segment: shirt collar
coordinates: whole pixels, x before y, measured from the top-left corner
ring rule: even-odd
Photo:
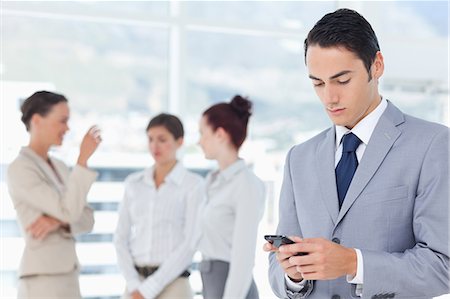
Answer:
[[[349,132],[351,132],[354,134],[366,145],[368,144],[371,136],[381,116],[387,107],[387,103],[386,99],[382,98],[378,106],[370,113],[365,117],[354,127],[350,130],[344,126],[336,126],[336,149],[338,148],[341,142],[343,136]]]
[[[166,180],[174,183],[177,185],[181,185],[187,170],[184,167],[178,160],[176,164],[174,167],[166,177]]]
[[[168,174],[165,178],[164,182],[171,182],[177,185],[181,185],[185,175],[187,171],[183,165],[178,160],[177,162],[173,168]],[[153,186],[155,185],[154,178],[154,173],[155,169],[154,164],[153,166],[149,168],[144,171],[142,179]]]
[[[234,175],[243,169],[247,167],[244,160],[242,159],[238,159],[238,160],[234,162],[225,169],[220,171],[217,171],[217,174],[223,178],[225,180],[229,180],[234,177]]]

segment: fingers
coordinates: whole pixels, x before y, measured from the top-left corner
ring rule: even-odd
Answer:
[[[297,272],[301,273],[303,275],[308,275],[312,273],[314,273],[318,270],[318,266],[316,265],[306,265],[304,266],[295,266]]]
[[[40,230],[43,224],[44,222],[45,224],[45,216],[41,216],[26,228],[26,231],[31,232],[35,232]]]
[[[292,279],[298,280],[303,279],[302,272],[301,274],[298,270],[297,272],[297,267],[291,265],[290,267],[286,268],[285,269],[285,273]]]
[[[296,244],[287,244],[280,247],[280,251],[282,252],[309,253],[319,251],[323,249],[323,245],[321,241],[318,240],[320,239],[302,239],[295,237],[292,238],[295,239]]]
[[[299,282],[300,281],[304,279],[304,278],[301,272],[299,271],[298,270],[298,266],[294,265],[290,263],[289,259],[286,259],[281,265],[283,268],[285,272],[290,278],[291,280]]]
[[[88,133],[94,135],[100,132],[100,130],[98,126],[96,125],[94,125],[89,128]]]
[[[26,228],[26,231],[31,231],[35,229],[38,225],[38,223],[39,219],[37,220],[31,224]]]
[[[267,241],[263,246],[263,250],[269,252],[276,252],[276,258],[278,262],[285,272],[292,280],[297,281],[301,281],[303,278],[301,274],[297,270],[297,265],[293,264],[291,260],[295,255],[299,251],[291,250],[296,248],[294,247],[290,247],[296,244],[288,245],[283,245],[278,248],[272,244]],[[295,237],[290,237],[293,241],[298,242],[302,239],[301,238]]]
[[[38,220],[31,226],[30,226],[27,230],[33,238],[37,239],[41,239],[45,237],[48,231],[48,229],[47,225],[45,221]]]
[[[295,253],[291,253],[289,254],[285,253],[277,252],[276,256],[278,261],[280,265],[283,269],[286,274],[293,280],[298,281],[300,281],[304,278],[301,274],[297,269],[297,265],[293,264],[291,260],[291,258],[296,257],[292,255]]]
[[[280,263],[286,260],[287,260],[295,254],[296,253],[290,252],[287,253],[285,252],[278,251],[276,254],[276,257],[277,259]]]
[[[87,167],[87,162],[91,155],[95,152],[102,140],[100,133],[101,133],[100,129],[96,126],[92,126],[87,132],[84,137],[80,146],[80,153],[78,158],[77,163],[78,164],[84,167]]]
[[[306,252],[309,254],[302,256],[293,256],[289,258],[289,262],[294,265],[296,265],[296,271],[301,273],[301,275],[304,279],[315,280],[334,279],[341,276],[356,273],[356,255],[352,249],[346,248],[329,240],[321,238],[315,238],[313,239],[306,239],[299,243],[295,244],[297,249],[302,252]]]
[[[132,299],[144,299],[144,298],[140,292],[138,291],[134,291],[131,295]]]
[[[268,242],[265,242],[263,246],[263,250],[267,252],[275,252],[279,249],[277,247],[273,246],[274,245]]]
[[[280,252],[279,249],[272,244],[268,242],[266,242],[263,246],[263,250],[267,252],[275,252],[277,261],[281,264],[283,268],[287,268],[292,266],[289,262],[289,258],[293,256],[296,253],[290,252]]]
[[[290,236],[289,238],[295,242],[301,242],[306,239],[303,239],[297,236]]]
[[[309,265],[315,262],[316,258],[315,254],[310,254],[306,255],[298,256],[300,255],[289,256],[289,262],[293,265],[300,266]]]
[[[91,137],[97,144],[101,142],[102,140],[101,135],[101,131],[97,125],[94,125],[88,130],[87,135],[91,136]]]
[[[60,221],[51,217],[45,216],[40,216],[37,220],[27,227],[26,230],[33,238],[42,240],[43,239],[51,232],[55,230],[59,227],[60,223]]]

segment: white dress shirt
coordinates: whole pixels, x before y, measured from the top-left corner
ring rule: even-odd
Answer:
[[[254,264],[258,225],[263,215],[265,200],[265,190],[263,182],[250,171],[243,160],[240,159],[222,171],[214,171],[208,174],[206,181],[207,195],[201,209],[199,223],[198,250],[202,253],[203,259],[219,260],[229,262],[230,266],[223,298],[245,298],[250,287],[252,279],[252,271]]]
[[[126,280],[128,293],[137,290],[146,298],[154,298],[169,284],[188,268],[191,262],[194,251],[190,245],[198,209],[204,195],[204,185],[202,177],[185,169],[179,161],[157,189],[154,180],[154,167],[129,175],[125,181],[125,188],[124,197],[119,210],[119,219],[114,239],[119,267]],[[142,282],[134,266],[159,266],[158,270]]]
[[[362,141],[356,150],[356,155],[359,164],[370,140],[372,134],[380,118],[387,107],[387,101],[382,98],[380,104],[369,114],[365,117],[351,130],[343,126],[335,126],[336,130],[336,139],[335,168],[342,156],[342,137],[351,132],[357,136]],[[357,256],[357,271],[355,277],[347,276],[347,282],[350,283],[357,284],[356,293],[358,296],[362,296],[363,274],[363,257],[360,250],[355,248]],[[289,277],[285,274],[285,278],[288,289],[295,292],[299,292],[303,288],[307,281],[296,283],[289,279]]]

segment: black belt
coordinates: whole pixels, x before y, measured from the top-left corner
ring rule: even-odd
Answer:
[[[146,278],[151,275],[158,270],[159,267],[151,266],[136,266],[135,264],[135,268],[140,275]],[[186,278],[190,276],[190,272],[187,270],[186,270],[180,274],[179,277],[183,277]]]

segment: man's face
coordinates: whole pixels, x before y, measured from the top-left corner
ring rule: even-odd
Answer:
[[[306,59],[308,71],[316,92],[323,104],[330,118],[334,124],[346,127],[350,129],[354,127],[358,122],[375,109],[380,101],[380,96],[378,92],[378,78],[382,75],[384,67],[382,54],[378,52],[370,71],[373,78],[369,81],[369,75],[361,59],[357,57],[354,53],[342,47],[335,47],[323,48],[317,45],[314,45],[308,48]]]

